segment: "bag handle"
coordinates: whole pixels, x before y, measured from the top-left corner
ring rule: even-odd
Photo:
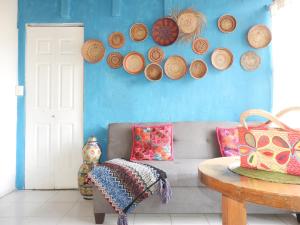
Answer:
[[[282,110],[275,115],[275,117],[280,118],[290,112],[296,111],[300,111],[300,106],[292,106],[294,107],[289,107]],[[273,122],[270,120],[269,120],[264,123],[259,126],[264,126],[269,125]]]
[[[286,114],[293,111],[300,111],[300,106],[292,106],[294,107],[290,107],[282,110],[276,114],[276,117],[280,118],[281,117]]]
[[[251,116],[259,116],[268,119],[268,121],[264,123],[263,124],[267,125],[272,122],[282,129],[297,132],[299,132],[299,130],[293,129],[289,127],[278,119],[277,117],[266,111],[258,109],[250,109],[252,110],[245,111],[245,112],[241,114],[240,119],[241,125],[247,129],[248,129],[248,125],[247,124],[246,119]],[[293,106],[292,108],[288,108],[278,113],[279,115],[280,116],[281,116],[295,109],[294,108]],[[261,124],[256,127],[260,127],[263,125]],[[300,111],[300,106],[299,109]]]

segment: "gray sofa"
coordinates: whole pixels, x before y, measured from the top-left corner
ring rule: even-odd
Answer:
[[[160,198],[154,195],[144,201],[136,208],[135,213],[221,213],[221,207],[220,194],[207,188],[199,182],[198,175],[198,165],[205,160],[211,158],[220,157],[218,144],[215,132],[215,127],[227,127],[236,126],[238,123],[206,122],[179,122],[174,124],[174,149],[175,161],[142,161],[145,163],[158,167],[166,172],[173,191],[173,196],[171,200],[168,204],[161,204]],[[132,124],[124,123],[115,123],[109,125],[109,139],[107,153],[107,159],[120,158],[124,158],[129,159],[131,148],[132,139],[131,134],[131,128]],[[113,208],[109,205],[100,192],[94,186],[94,210],[96,223],[99,224],[103,223],[105,213],[114,213]],[[248,213],[283,213],[283,211],[255,205],[249,203],[248,208]]]

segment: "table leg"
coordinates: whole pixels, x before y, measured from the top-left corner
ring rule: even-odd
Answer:
[[[222,195],[222,217],[223,225],[246,225],[247,223],[247,213],[244,202],[240,202],[232,199],[224,195]]]
[[[298,223],[300,224],[300,213],[296,213]]]

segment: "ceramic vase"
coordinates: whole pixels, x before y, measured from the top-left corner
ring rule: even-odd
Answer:
[[[83,148],[82,155],[83,153],[83,158],[84,162],[88,163],[92,163],[94,164],[98,163],[101,156],[101,150],[98,144],[96,137],[90,137],[87,142]]]
[[[91,179],[88,177],[88,173],[92,170],[93,166],[93,164],[83,163],[80,167],[78,174],[78,183],[80,192],[84,199],[90,200],[93,199],[93,191],[92,187],[93,187]]]
[[[91,179],[88,177],[88,173],[92,170],[95,164],[99,163],[99,162],[101,155],[101,150],[95,137],[90,137],[87,142],[83,148],[82,152],[83,156],[83,163],[79,169],[78,176],[78,183],[80,192],[84,199],[89,199],[87,200],[93,199],[93,187]]]

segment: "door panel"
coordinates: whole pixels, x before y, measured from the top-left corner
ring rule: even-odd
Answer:
[[[81,150],[83,143],[83,60],[80,52],[83,41],[84,32],[82,27],[27,27],[26,60],[26,132],[25,187],[28,189],[46,189],[77,188],[77,171],[82,161],[81,156]]]

